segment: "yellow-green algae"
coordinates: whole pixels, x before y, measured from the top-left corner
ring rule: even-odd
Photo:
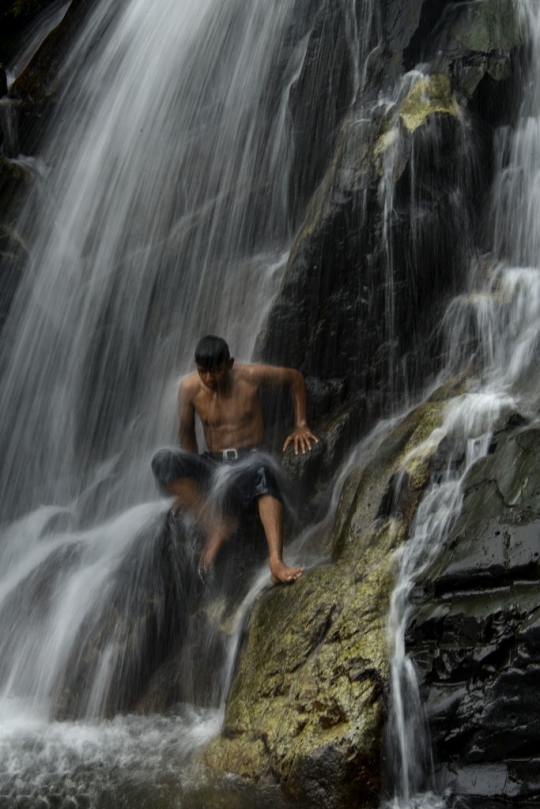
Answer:
[[[302,797],[302,775],[321,750],[334,749],[340,756],[350,777],[344,786],[360,805],[374,805],[379,787],[380,743],[388,675],[386,618],[393,581],[393,550],[404,539],[429,476],[431,459],[437,443],[426,440],[441,421],[446,403],[429,401],[408,415],[350,475],[343,491],[330,543],[333,561],[306,573],[293,587],[274,588],[264,593],[254,608],[247,637],[229,699],[222,735],[211,743],[205,753],[206,763],[216,772],[231,772],[256,783],[280,783],[292,797]],[[407,502],[401,513],[378,518],[380,503],[391,478],[399,469],[408,475]]]
[[[461,109],[451,89],[450,80],[447,76],[437,74],[418,79],[401,105],[399,114],[402,121],[407,130],[412,133],[426,122],[427,116],[437,113],[443,113],[457,118],[461,117]]]

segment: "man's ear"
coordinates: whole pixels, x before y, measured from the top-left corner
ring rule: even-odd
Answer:
[[[231,370],[234,364],[234,358],[230,357],[228,361],[228,369]]]

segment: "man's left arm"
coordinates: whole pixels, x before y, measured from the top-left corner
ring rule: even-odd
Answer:
[[[306,388],[303,374],[295,369],[260,365],[262,366],[253,366],[259,383],[264,386],[282,386],[289,387],[293,409],[295,426],[293,432],[286,438],[283,448],[284,452],[291,444],[294,448],[295,455],[301,452],[305,454],[306,450],[311,450],[313,441],[318,443],[318,439],[312,432],[307,423],[307,399]]]

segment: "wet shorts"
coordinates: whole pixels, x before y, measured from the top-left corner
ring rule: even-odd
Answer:
[[[227,513],[236,513],[246,510],[261,496],[268,495],[283,501],[275,475],[271,468],[272,461],[270,457],[259,449],[250,448],[238,450],[238,458],[223,458],[223,454],[206,452],[201,455],[177,449],[163,449],[158,451],[152,459],[152,470],[163,493],[169,494],[169,483],[184,478],[192,478],[197,482],[201,491]],[[228,450],[229,456],[236,452]]]

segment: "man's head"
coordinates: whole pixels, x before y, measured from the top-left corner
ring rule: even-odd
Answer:
[[[197,345],[195,351],[195,359],[199,375],[204,385],[211,390],[216,390],[226,384],[229,372],[234,363],[234,359],[230,357],[229,347],[224,339],[213,335],[207,335],[200,340]]]

